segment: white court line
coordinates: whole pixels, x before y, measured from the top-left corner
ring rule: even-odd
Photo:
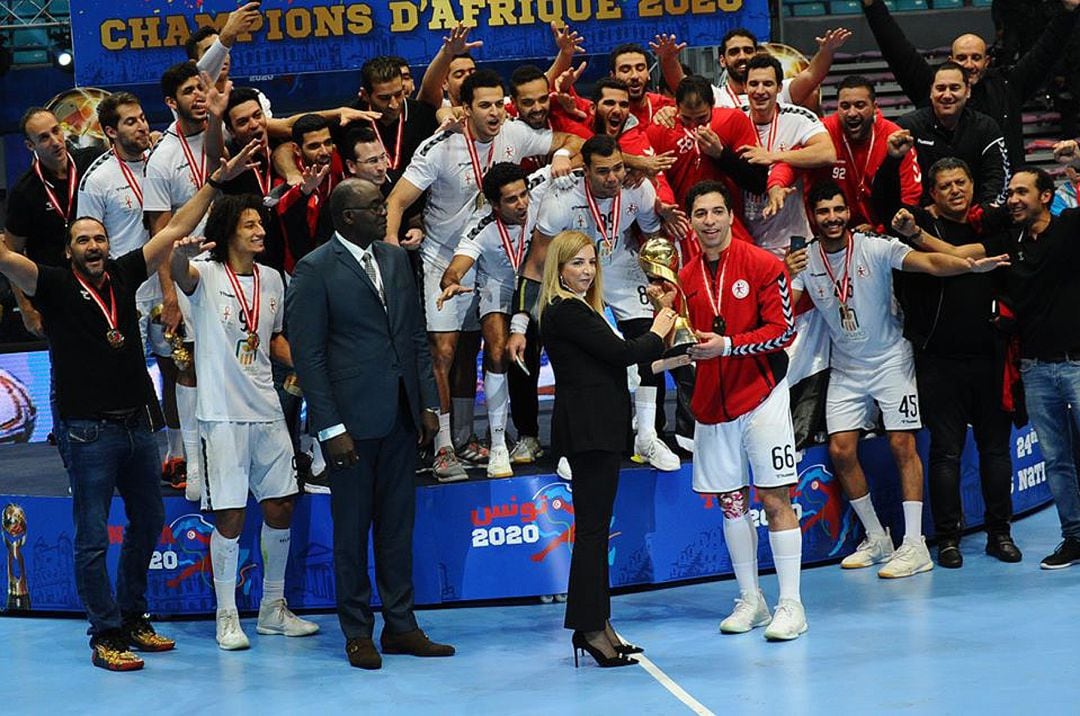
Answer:
[[[642,653],[631,655],[642,667],[646,672],[694,713],[700,716],[716,716],[713,712],[694,698]],[[616,632],[617,636],[625,642],[620,633]]]

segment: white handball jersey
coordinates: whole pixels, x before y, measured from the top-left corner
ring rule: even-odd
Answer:
[[[763,211],[767,203],[767,195],[743,191],[745,224],[758,246],[782,258],[787,250],[791,236],[812,237],[811,231],[803,202],[804,193],[803,181],[800,177],[795,184],[795,191],[788,195],[780,211],[768,218],[763,218]],[[778,104],[774,121],[763,125],[755,124],[761,146],[774,151],[787,151],[804,145],[809,139],[818,134],[827,134],[825,127],[813,112],[802,107],[788,104]],[[749,105],[743,105],[742,110],[750,117]]]
[[[200,421],[267,422],[281,420],[283,416],[278,397],[273,385],[269,348],[272,335],[282,331],[284,312],[284,287],[279,273],[272,268],[257,265],[260,282],[260,306],[257,331],[258,347],[249,351],[248,332],[243,307],[234,290],[223,264],[209,260],[194,262],[201,276],[196,289],[190,297],[192,319],[198,339],[195,344],[197,372],[205,389],[198,391],[196,416]],[[250,308],[254,297],[254,275],[236,277]]]
[[[715,107],[739,109],[748,104],[747,94],[736,94],[725,79],[720,85],[712,85]],[[779,103],[792,104],[790,89],[792,78],[783,80],[777,99]]]
[[[105,226],[110,245],[110,256],[114,258],[141,247],[149,240],[149,233],[143,221],[143,208],[140,196],[146,160],[126,161],[120,159],[110,150],[98,157],[85,172],[79,186],[78,205],[80,214],[97,219]],[[121,168],[121,161],[128,171],[127,175]]]
[[[553,187],[543,204],[537,224],[540,233],[552,237],[564,230],[577,230],[585,233],[594,239],[603,274],[603,298],[618,321],[639,318],[652,318],[653,311],[646,292],[648,282],[638,262],[639,240],[638,230],[648,235],[660,231],[661,221],[655,210],[656,192],[651,182],[646,181],[636,188],[622,188],[620,202],[619,233],[610,252],[605,246],[602,230],[597,226],[585,193],[586,178],[580,169],[574,172],[576,181],[572,188],[563,190]],[[615,198],[595,199],[610,239]]]
[[[143,183],[144,202],[143,209],[148,212],[176,211],[195,194],[205,180],[206,170],[204,149],[205,131],[183,138],[194,164],[189,161],[189,155],[177,133],[178,129],[175,122],[169,126],[158,142],[151,150],[145,166],[145,175]],[[191,235],[201,235],[204,231],[206,216],[204,215]]]
[[[468,221],[482,206],[482,199],[464,133],[444,131],[436,134],[419,146],[402,177],[421,190],[430,190],[423,217],[426,235],[419,249],[422,259],[449,262],[464,233]],[[524,157],[550,153],[553,134],[551,130],[534,130],[521,120],[512,119],[505,122],[492,142],[472,141],[482,173],[495,162],[519,163]]]
[[[901,270],[904,259],[913,249],[892,238],[870,233],[853,232],[852,256],[848,265],[848,320],[842,320],[839,297],[841,280],[845,273],[846,249],[827,255],[829,266],[827,270],[819,241],[811,244],[807,252],[809,260],[807,268],[792,280],[792,289],[807,292],[827,324],[832,342],[832,365],[840,369],[862,369],[879,367],[890,360],[911,355],[911,346],[903,337],[899,310],[894,298],[892,270]]]
[[[531,174],[527,179],[529,198],[529,212],[524,227],[508,225],[504,227],[507,231],[510,245],[509,250],[515,254],[515,261],[520,254],[520,262],[515,270],[508,254],[493,211],[474,217],[470,220],[464,236],[454,254],[469,257],[476,262],[477,281],[482,285],[489,281],[511,286],[515,284],[518,271],[523,265],[529,249],[533,232],[536,226],[542,204],[551,187],[550,167],[545,167]]]

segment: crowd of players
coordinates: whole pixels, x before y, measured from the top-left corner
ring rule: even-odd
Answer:
[[[826,32],[807,68],[791,79],[747,30],[732,30],[719,43],[720,84],[686,73],[674,35],[613,49],[608,74],[582,96],[573,62],[586,40],[568,27],[552,27],[555,59],[548,69],[523,64],[507,78],[477,66],[467,28],[454,28],[417,86],[404,59],[378,56],[363,64],[356,103],[279,119],[262,93],[229,80],[229,47],[258,17],[257,2],[236,9],[220,31],[204,27],[187,42],[188,59],[163,73],[160,90],[176,120],[154,137],[137,97],[116,91],[97,107],[109,150],[73,149],[50,111],[31,107],[21,124],[34,166],[10,191],[4,253],[22,252],[39,267],[73,266],[75,277],[100,276],[105,259],[141,249],[155,276],[137,288],[139,333],[162,370],[169,444],[163,476],[216,515],[211,547],[222,649],[248,646],[235,607],[237,549],[249,488],[263,506],[264,594],[259,633],[310,634],[318,627],[288,611],[282,591],[297,473],[309,491],[326,490],[324,448],[340,434],[332,429],[307,436],[284,322],[285,289],[298,262],[336,235],[330,196],[350,176],[377,185],[386,202],[373,209],[387,242],[408,249],[422,305],[438,399],[432,470],[439,481],[465,480],[468,465],[500,478],[540,456],[537,394],[540,345],[538,296],[548,244],[568,229],[591,236],[603,274],[603,300],[620,334],[631,339],[652,329],[656,291],[639,263],[640,245],[664,236],[679,249],[683,302],[699,341],[689,352],[697,369],[676,368],[678,433],[694,441],[694,490],[721,494],[725,535],[741,595],[720,630],[741,633],[767,624],[769,638],[793,639],[807,629],[799,595],[801,536],[789,501],[798,452],[815,429],[791,420],[805,386],[830,368],[823,409],[832,465],[867,534],[843,568],[882,564],[881,577],[908,577],[933,568],[922,527],[924,473],[913,431],[929,427],[931,505],[941,567],[962,566],[959,463],[968,425],[973,426],[986,505],[987,553],[1009,563],[1023,558],[1010,536],[1010,426],[1030,416],[1039,436],[1065,539],[1041,566],[1059,569],[1080,560],[1080,500],[1071,448],[1071,405],[1080,395],[1080,327],[1074,314],[1077,143],[1063,140],[1053,150],[1071,179],[1059,192],[1046,171],[1024,166],[1019,108],[1075,26],[1077,0],[1064,0],[1060,16],[1012,70],[991,68],[985,42],[972,34],[958,37],[947,62],[926,66],[879,0],[862,0],[872,29],[916,109],[892,123],[877,108],[874,82],[853,74],[839,82],[836,112],[822,119],[817,112],[818,90],[849,31]],[[666,439],[665,377],[644,363],[636,368],[634,459],[665,472],[682,463]],[[856,450],[867,430],[884,431],[897,465],[903,498],[904,534],[898,548],[877,517]],[[780,587],[780,606],[771,614],[757,580],[757,532],[748,510],[748,465],[765,506]],[[58,346],[62,324],[42,320],[50,300],[43,267],[34,299],[16,291],[26,329]],[[107,325],[109,343],[140,340],[122,332],[108,280],[80,287]],[[58,371],[56,415],[72,417],[74,394],[91,403],[117,386],[65,385]],[[472,426],[480,347],[490,435],[483,441]],[[121,641],[98,638],[103,666],[123,668],[137,660]],[[135,620],[126,644],[169,649],[147,623]],[[650,90],[654,55],[664,90]],[[208,213],[207,185],[220,195]],[[181,235],[170,259],[158,254]],[[96,634],[118,628],[108,617]]]

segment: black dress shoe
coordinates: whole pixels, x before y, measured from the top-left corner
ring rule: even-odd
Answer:
[[[346,640],[346,653],[350,663],[354,667],[370,670],[380,669],[382,665],[382,659],[379,653],[375,648],[373,640],[367,637],[359,637]]]
[[[418,629],[398,634],[391,633],[384,629],[381,635],[380,640],[383,653],[390,654],[405,654],[422,657],[447,657],[455,654],[455,649],[452,645],[441,644],[431,641],[422,630]]]
[[[963,567],[963,556],[959,549],[959,541],[951,539],[942,539],[938,546],[938,557],[937,561],[940,567],[951,569],[957,569]]]
[[[1022,561],[1022,553],[1013,541],[1010,535],[1006,534],[997,534],[995,535],[989,535],[986,547],[986,553],[994,557],[1003,562],[1010,563],[1017,563]]]

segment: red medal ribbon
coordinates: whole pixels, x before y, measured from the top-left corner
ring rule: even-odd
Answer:
[[[727,250],[725,249],[720,258],[722,265],[718,274],[718,282],[710,280],[709,274],[707,268],[707,260],[706,255],[702,252],[701,259],[701,268],[705,291],[710,306],[716,318],[721,317],[721,312],[726,271],[726,258]],[[715,287],[715,302],[712,294]]]
[[[84,279],[77,270],[72,272],[76,279],[87,292],[98,307],[104,317],[110,332],[117,330],[118,312],[113,287],[107,271],[104,275],[104,282],[108,284],[110,301],[110,305],[107,309],[103,300],[95,288]]]
[[[388,156],[389,169],[396,170],[399,168],[401,159],[401,150],[403,139],[403,129],[407,119],[407,102],[403,102],[402,114],[398,120],[398,126],[396,134],[395,147],[392,157],[383,141],[381,135],[375,121],[371,121],[372,126],[383,150]]]
[[[248,336],[257,335],[261,301],[259,268],[257,264],[253,264],[253,301],[249,304],[236,274],[227,263],[224,263],[226,274],[239,302],[244,319],[248,327]]]
[[[613,201],[613,223],[610,236],[603,216],[593,195],[587,177],[584,183],[586,198],[590,212],[598,230],[601,235],[601,239],[608,255],[612,253],[618,240],[621,217],[621,201],[622,193],[620,188]]]
[[[871,187],[865,184],[865,180],[868,169],[873,153],[874,146],[876,139],[876,127],[872,127],[872,131],[865,161],[861,172],[856,172],[856,162],[851,148],[845,134],[841,133],[846,151],[851,163],[851,169],[857,181],[858,189],[861,193],[864,189],[869,194]]]
[[[841,306],[845,308],[850,295],[849,290],[853,288],[852,284],[848,280],[850,269],[850,264],[853,251],[853,235],[849,232],[847,238],[845,253],[843,273],[840,284],[836,289]],[[830,262],[824,248],[823,243],[818,241],[820,255],[821,255],[827,274],[835,287],[837,284],[836,278],[832,270]]]
[[[196,189],[201,188],[205,182],[206,174],[206,165],[205,144],[201,148],[201,154],[200,165],[196,167],[194,155],[179,125],[175,124],[176,132],[183,153],[188,164],[190,174],[192,178],[192,182]]]
[[[732,106],[735,108],[740,108],[742,105],[738,97],[738,95],[731,90],[729,81],[725,81],[724,86],[724,90],[732,101]]]
[[[58,196],[54,192],[51,185],[44,177],[39,159],[35,156],[33,163],[33,167],[55,212],[64,220],[65,225],[69,225],[72,217],[75,192],[77,184],[77,168],[69,152],[67,156],[68,166],[68,175],[67,180],[68,186],[66,210],[61,212]]]
[[[510,236],[508,228],[500,218],[496,215],[496,223],[504,251],[516,275],[524,257],[526,245],[526,227],[523,223],[516,248],[514,246]]]
[[[260,187],[261,194],[265,197],[269,194],[272,187],[272,166],[269,148],[265,146],[266,166],[265,177],[259,172],[258,167],[252,167],[251,171],[255,173],[256,179]]]
[[[774,108],[774,115],[770,122],[770,128],[767,137],[767,144],[762,145],[760,137],[760,133],[758,133],[758,144],[764,146],[771,153],[778,129],[779,121],[779,107]],[[758,127],[755,124],[755,129]]]
[[[475,180],[476,188],[478,192],[482,191],[482,181],[487,169],[491,167],[493,156],[495,138],[492,138],[484,166],[481,168],[478,152],[475,147],[474,140],[467,122],[464,128],[464,134]]]
[[[115,145],[112,150],[124,178],[132,192],[135,196],[140,206],[143,206],[143,193],[139,182],[130,168],[122,157],[117,153]],[[138,160],[145,161],[145,155]]]

